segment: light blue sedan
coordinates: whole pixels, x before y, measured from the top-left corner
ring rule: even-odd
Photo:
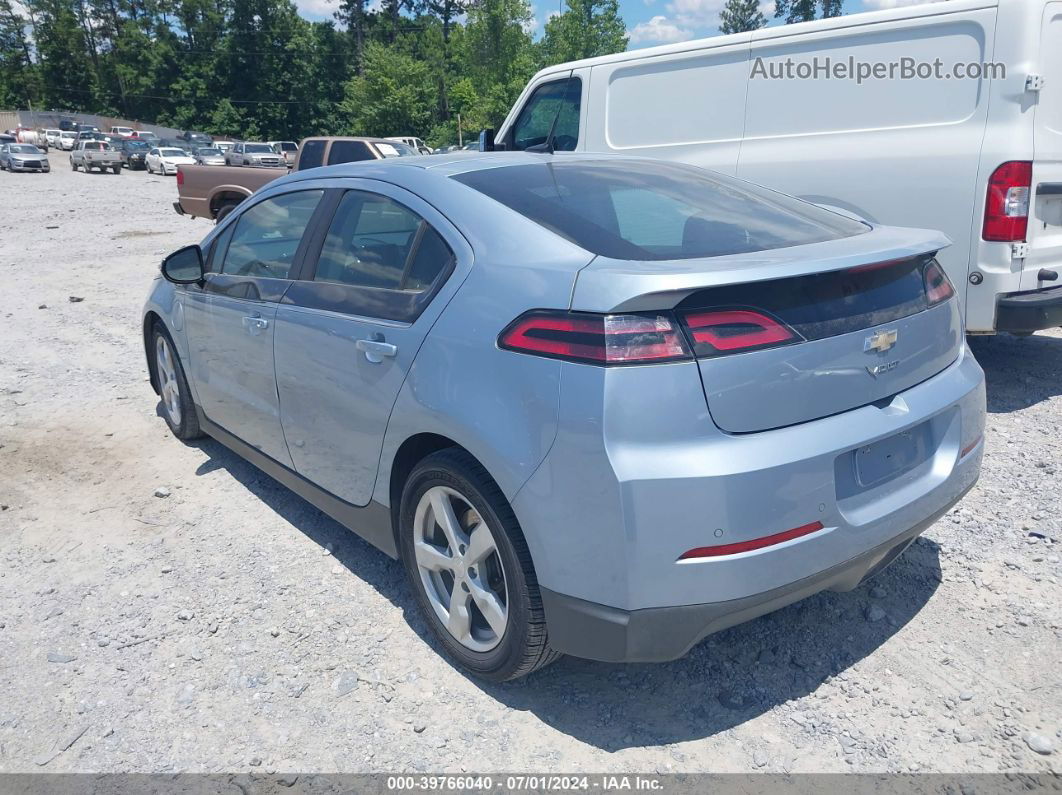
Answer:
[[[33,144],[6,143],[0,146],[0,170],[7,170],[11,172],[50,172],[50,165],[47,155]]]
[[[981,463],[985,405],[983,373],[966,347],[956,292],[933,256],[950,242],[938,232],[884,227],[694,167],[629,158],[543,152],[403,158],[306,170],[275,180],[243,203],[201,242],[167,256],[144,309],[143,332],[151,381],[170,429],[182,440],[208,433],[405,565],[416,600],[446,651],[467,671],[501,681],[529,673],[563,653],[612,662],[677,659],[707,634],[826,589],[850,590],[887,565],[976,483]]]

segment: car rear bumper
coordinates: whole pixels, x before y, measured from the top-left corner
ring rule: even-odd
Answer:
[[[1034,291],[1002,295],[997,299],[996,320],[996,331],[1024,333],[1062,326],[1062,286]]]
[[[904,552],[910,543],[961,498],[961,493],[952,502],[893,538],[847,561],[796,581],[759,594],[723,602],[641,609],[628,611],[558,594],[545,588],[541,589],[551,645],[555,650],[578,657],[607,662],[664,662],[680,658],[706,636],[774,611],[823,591],[849,591],[886,567]]]
[[[980,472],[985,409],[984,373],[966,350],[943,371],[889,400],[818,420],[761,433],[727,434],[715,429],[699,388],[696,369],[683,364],[607,369],[565,365],[562,375],[559,429],[548,456],[512,501],[533,557],[540,585],[546,590],[546,619],[560,651],[601,659],[670,659],[707,634],[826,588],[852,587],[890,552],[926,528],[974,485]],[[874,480],[859,455],[873,463],[892,443],[909,438],[916,441],[919,453],[907,467]],[[682,558],[690,550],[735,544],[747,545],[815,524],[819,528],[757,547]],[[602,651],[579,642],[592,619],[604,621]],[[641,629],[660,615],[666,628]]]
[[[175,201],[172,205],[176,213],[180,215],[186,215],[185,209],[181,206],[180,201]]]

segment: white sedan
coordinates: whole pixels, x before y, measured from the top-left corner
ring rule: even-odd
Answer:
[[[161,148],[156,147],[151,149],[145,159],[147,169],[149,173],[157,173],[165,175],[176,175],[179,165],[195,165],[195,159],[182,149],[165,147]]]

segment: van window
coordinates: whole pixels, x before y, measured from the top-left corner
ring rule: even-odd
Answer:
[[[800,245],[853,236],[870,230],[865,224],[783,194],[689,166],[644,160],[615,162],[599,160],[561,162],[546,160],[541,163],[475,170],[451,177],[490,197],[594,254],[625,260],[661,260],[712,257]]]
[[[512,149],[521,150],[545,143],[552,127],[554,133],[553,144],[556,151],[574,151],[578,142],[581,101],[581,80],[577,77],[571,77],[538,86],[520,112],[512,129]]]

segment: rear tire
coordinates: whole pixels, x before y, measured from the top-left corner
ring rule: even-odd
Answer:
[[[186,441],[196,439],[203,436],[183,368],[172,339],[164,327],[156,323],[152,336],[152,351],[156,382],[159,388],[163,417],[173,433],[177,438]]]
[[[550,646],[541,597],[530,553],[518,522],[504,495],[482,465],[464,450],[450,448],[432,454],[417,464],[407,479],[401,499],[398,529],[398,548],[420,610],[449,656],[473,675],[498,682],[522,677],[560,657]]]
[[[228,214],[232,212],[237,205],[233,203],[226,203],[219,208],[215,217],[216,223],[220,224]]]

